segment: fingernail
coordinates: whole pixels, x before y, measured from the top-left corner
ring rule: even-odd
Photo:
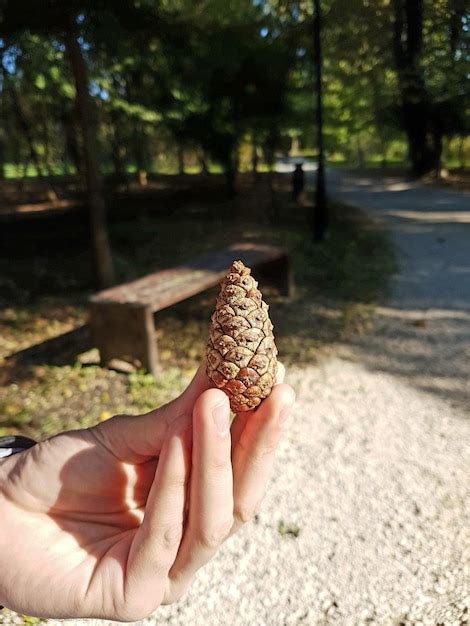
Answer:
[[[230,412],[228,406],[228,402],[229,401],[225,400],[213,408],[212,413],[213,417],[217,430],[220,435],[225,435],[229,432],[230,422]]]

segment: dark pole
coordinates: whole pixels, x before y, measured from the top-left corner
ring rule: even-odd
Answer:
[[[315,204],[313,216],[313,236],[315,241],[323,241],[328,227],[328,210],[326,194],[324,155],[323,128],[322,75],[321,23],[321,15],[320,0],[314,0],[313,38],[314,48],[315,79],[316,95],[316,110],[315,114],[316,118],[317,138],[318,159],[315,194]]]

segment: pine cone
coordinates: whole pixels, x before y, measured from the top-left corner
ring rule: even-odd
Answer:
[[[240,261],[234,261],[227,275],[222,283],[211,325],[207,349],[207,373],[210,379],[229,396],[232,410],[238,412],[251,410],[258,406],[264,398],[268,396],[274,384],[277,366],[277,352],[272,331],[273,327],[268,314],[268,306],[264,301],[250,270]]]

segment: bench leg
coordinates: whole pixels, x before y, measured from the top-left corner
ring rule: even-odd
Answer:
[[[106,367],[112,359],[119,359],[130,362],[147,370],[156,377],[158,373],[158,358],[153,317],[153,311],[147,306],[125,306],[114,303],[91,303],[90,316],[90,323],[95,343],[99,349],[101,362]]]

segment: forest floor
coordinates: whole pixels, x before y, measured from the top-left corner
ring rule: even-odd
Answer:
[[[93,290],[91,255],[87,241],[86,216],[78,212],[7,224],[2,230],[4,256],[0,260],[0,434],[22,433],[38,439],[71,428],[87,426],[121,412],[139,413],[161,404],[179,392],[202,358],[209,320],[217,288],[159,313],[156,318],[157,338],[164,373],[157,381],[140,370],[126,373],[100,368],[98,351],[94,348],[85,328],[87,300]],[[331,236],[325,244],[314,246],[310,244],[309,223],[311,208],[306,201],[298,206],[290,200],[288,180],[282,176],[275,177],[275,192],[272,200],[265,175],[253,186],[250,176],[241,177],[239,195],[227,201],[221,177],[163,177],[144,188],[125,189],[109,197],[110,235],[119,282],[159,269],[173,266],[209,249],[216,249],[240,240],[275,242],[290,249],[296,283],[296,296],[290,300],[268,292],[280,352],[286,364],[308,364],[315,360],[320,348],[324,349],[336,341],[365,330],[375,303],[386,287],[388,277],[395,268],[392,246],[385,235],[353,211],[336,204],[331,207],[334,213]],[[26,199],[36,201],[32,184]]]

